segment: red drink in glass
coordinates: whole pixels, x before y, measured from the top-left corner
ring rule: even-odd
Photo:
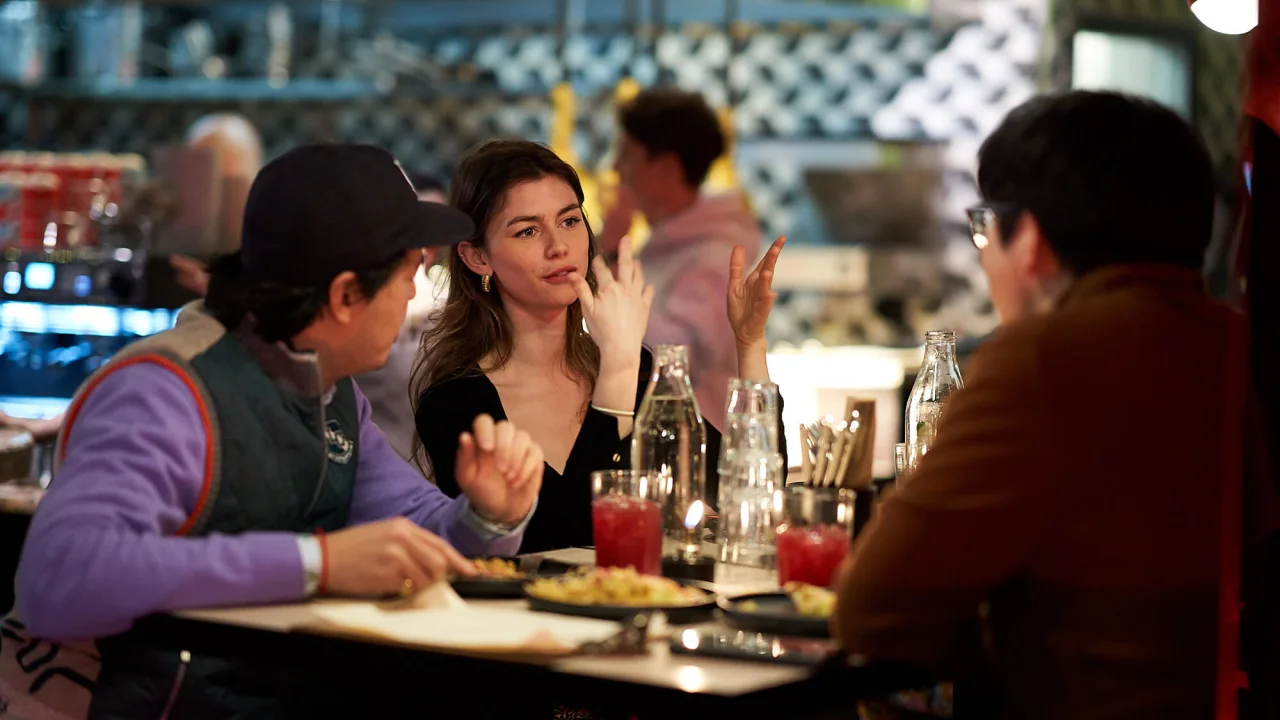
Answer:
[[[850,536],[847,529],[839,525],[819,525],[802,527],[792,527],[779,534],[776,539],[777,559],[780,585],[784,586],[789,582],[799,582],[821,587],[830,587],[833,583],[835,574],[848,552],[850,544]]]
[[[641,498],[621,495],[605,495],[593,500],[593,530],[596,553],[596,566],[601,567],[632,567],[641,574],[661,575],[662,536],[662,508],[659,503]]]

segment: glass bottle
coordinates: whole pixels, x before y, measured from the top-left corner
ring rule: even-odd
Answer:
[[[655,361],[651,378],[636,415],[632,437],[631,459],[633,470],[661,473],[669,487],[664,513],[664,527],[670,553],[692,561],[699,556],[707,501],[705,477],[706,431],[697,403],[689,374],[688,349],[684,346],[658,346],[655,350]]]
[[[904,421],[906,441],[906,464],[908,469],[912,468],[927,451],[934,441],[937,424],[945,402],[950,395],[964,386],[956,358],[956,340],[954,331],[928,331],[926,335],[926,342],[923,361],[907,402]]]

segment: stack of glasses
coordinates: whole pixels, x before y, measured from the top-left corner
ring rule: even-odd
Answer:
[[[772,567],[774,552],[773,541],[774,493],[785,485],[786,472],[778,441],[779,394],[776,384],[737,379],[730,381],[723,436],[717,470],[719,477],[718,503],[720,514],[717,537],[721,562],[758,567]]]

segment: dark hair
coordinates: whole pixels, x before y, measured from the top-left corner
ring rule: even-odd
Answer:
[[[714,161],[725,152],[727,142],[717,116],[701,94],[670,88],[655,88],[643,91],[618,109],[618,121],[623,131],[648,151],[650,155],[673,153],[680,161],[687,182],[696,189],[704,182]]]
[[[1202,139],[1190,125],[1171,110],[1148,100],[1110,92],[1075,91],[1035,98],[1012,111],[979,150],[978,185],[984,201],[1009,204],[1032,214],[1060,261],[1077,276],[1103,266],[1120,263],[1165,263],[1199,269],[1212,237],[1215,196],[1212,163]],[[1018,213],[1003,213],[999,222],[1003,238],[1011,238]]]
[[[416,192],[420,193],[434,191],[442,193],[447,193],[446,185],[443,179],[435,175],[423,173],[409,172],[407,175]]]
[[[424,334],[410,383],[415,413],[422,394],[437,383],[479,370],[486,371],[502,367],[510,359],[514,346],[514,332],[498,291],[483,292],[480,278],[465,265],[455,245],[448,257],[449,292],[444,306],[431,315],[432,327]],[[585,196],[577,172],[546,146],[525,140],[491,140],[470,151],[462,160],[451,181],[450,204],[470,216],[475,225],[475,236],[467,241],[482,248],[490,219],[504,207],[508,190],[517,184],[554,176],[571,187],[580,204]],[[581,306],[577,300],[568,307],[565,331],[565,366],[593,388],[599,369],[599,349],[584,331]],[[596,254],[595,239],[587,222],[589,239],[588,266]],[[586,278],[593,291],[597,285],[594,275],[589,269]]]
[[[267,342],[286,341],[296,336],[313,323],[329,300],[329,290],[334,277],[319,285],[304,287],[266,281],[252,281],[246,276],[238,252],[218,257],[211,265],[208,289],[204,303],[206,310],[231,331],[238,327],[247,315],[252,315],[256,324],[256,332]],[[404,261],[402,253],[379,265],[354,272],[357,282],[366,297],[372,297],[387,284]]]

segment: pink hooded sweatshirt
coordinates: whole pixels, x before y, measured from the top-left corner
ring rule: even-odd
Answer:
[[[723,424],[728,381],[737,376],[737,353],[734,335],[727,316],[726,301],[730,257],[734,245],[744,245],[749,263],[754,261],[760,254],[761,236],[757,221],[747,212],[745,199],[739,192],[701,196],[695,204],[655,228],[640,253],[646,280],[655,287],[655,296],[645,341],[649,345],[686,345],[689,349],[692,379],[701,414],[719,429]]]

